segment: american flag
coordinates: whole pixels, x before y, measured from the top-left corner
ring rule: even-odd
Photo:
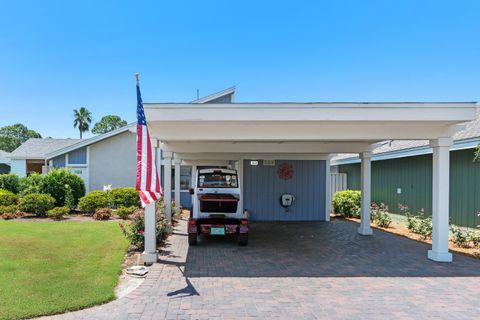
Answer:
[[[138,79],[138,74],[136,87],[137,97],[137,166],[136,189],[138,190],[143,207],[159,199],[162,194],[158,173],[153,155],[150,137],[146,121],[140,90]]]

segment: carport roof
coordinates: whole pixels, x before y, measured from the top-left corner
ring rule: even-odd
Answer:
[[[224,104],[164,103],[145,103],[146,115],[152,137],[162,141],[164,150],[173,152],[196,153],[237,153],[267,153],[326,154],[370,151],[374,144],[386,140],[399,140],[434,139],[442,137],[450,137],[464,126],[457,125],[474,120],[476,108],[476,102],[434,102],[359,103],[325,102],[323,103],[234,103]]]

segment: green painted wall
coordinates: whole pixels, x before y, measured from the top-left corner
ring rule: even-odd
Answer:
[[[431,215],[432,189],[432,155],[425,155],[372,162],[372,201],[379,203],[383,202],[388,205],[391,212],[399,213],[398,204],[405,204],[411,208],[411,212],[415,213],[423,208],[427,215]],[[473,227],[480,225],[480,219],[475,213],[480,211],[480,163],[473,163],[473,149],[450,152],[451,165],[450,176],[451,185],[450,190],[450,219],[452,223],[464,226]],[[349,189],[360,190],[360,164],[339,165],[339,172],[347,174],[347,185]],[[397,188],[401,188],[401,194],[397,194]]]

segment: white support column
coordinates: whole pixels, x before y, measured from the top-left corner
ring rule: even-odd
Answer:
[[[325,221],[330,221],[331,203],[332,202],[331,195],[331,188],[330,167],[330,157],[328,157],[325,162],[326,163],[325,168]]]
[[[144,252],[141,254],[145,265],[150,265],[156,262],[158,258],[158,254],[156,244],[156,204],[154,201],[145,207],[145,215],[144,217],[145,221],[144,234]],[[156,151],[158,151],[155,144],[153,156],[155,157],[155,161],[158,163],[158,159],[159,157]],[[88,147],[87,149],[87,155],[88,153]]]
[[[372,229],[370,223],[371,190],[371,160],[372,152],[364,152],[360,154],[361,162],[361,211],[360,213],[361,217],[361,221],[360,226],[358,229],[359,234],[364,235],[372,235]]]
[[[181,205],[180,196],[180,181],[181,159],[174,158],[173,162],[175,167],[174,176],[175,187],[174,194],[175,205],[176,213],[180,212]]]
[[[155,202],[151,203],[145,207],[145,214],[144,247],[144,251],[142,255],[143,257],[144,264],[149,265],[153,263],[157,262],[158,256],[156,245],[156,206]]]
[[[164,170],[164,197],[165,217],[166,221],[170,223],[172,215],[171,204],[171,198],[172,190],[171,186],[172,162],[172,152],[163,151],[163,155],[164,159],[163,158]]]
[[[241,210],[241,212],[244,212],[245,211],[243,199],[244,199],[244,189],[243,185],[244,179],[244,159],[239,159],[237,163],[237,171],[238,179],[240,184],[241,196],[238,204]]]
[[[442,262],[452,262],[452,255],[448,250],[449,228],[449,191],[450,147],[452,144],[452,138],[440,138],[435,140],[431,140],[430,144],[433,149],[433,173],[432,196],[432,249],[428,251],[428,258],[435,261]]]

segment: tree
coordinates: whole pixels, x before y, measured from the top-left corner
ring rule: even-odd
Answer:
[[[84,131],[85,132],[89,131],[90,125],[92,121],[92,117],[91,112],[86,109],[85,107],[81,107],[81,108],[72,110],[74,111],[74,125],[73,123],[74,129],[78,127],[80,134],[80,139],[82,139],[82,135]]]
[[[113,115],[108,115],[103,117],[102,117],[100,121],[95,124],[92,130],[92,133],[97,134],[103,134],[127,125],[126,121],[121,119],[119,116]]]
[[[27,140],[31,138],[41,138],[41,135],[37,132],[33,130],[29,129],[23,124],[18,123],[13,125],[7,126],[0,128],[0,150],[5,150],[3,151],[11,152],[17,148],[23,143]]]

